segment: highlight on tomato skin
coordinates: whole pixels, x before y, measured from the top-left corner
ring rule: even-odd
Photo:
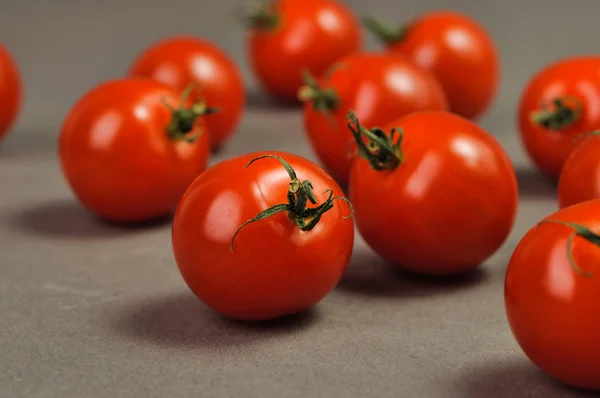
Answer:
[[[506,315],[514,337],[526,356],[541,369],[559,381],[575,387],[600,391],[600,342],[598,308],[600,300],[600,217],[600,199],[595,199],[569,206],[546,217],[539,223],[530,229],[517,246],[508,265],[504,289]]]
[[[0,42],[0,134],[0,142],[3,140],[16,120],[21,108],[22,98],[22,85],[20,71],[14,59],[7,49]]]
[[[571,205],[589,200],[600,198],[600,131],[595,131],[582,135],[576,139],[578,142],[566,161],[561,172],[558,183],[558,200],[560,208],[567,207]]]
[[[172,228],[172,245],[177,266],[190,290],[209,307],[221,314],[234,319],[251,321],[271,319],[305,311],[317,304],[337,285],[350,260],[354,238],[354,226],[351,207],[340,188],[328,174],[312,162],[300,156],[283,152],[259,152],[246,154],[225,160],[213,166],[196,178],[183,196],[176,210]]]
[[[349,126],[358,145],[358,156],[354,159],[349,179],[349,198],[354,207],[357,228],[368,245],[386,260],[400,267],[417,273],[440,276],[462,273],[478,268],[504,243],[514,224],[518,202],[518,192],[516,176],[509,158],[499,143],[488,133],[471,121],[450,113],[429,111],[412,113],[381,128],[366,129],[352,112],[349,116]]]

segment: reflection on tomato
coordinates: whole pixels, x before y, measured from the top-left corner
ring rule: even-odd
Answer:
[[[219,109],[219,112],[205,117],[204,122],[210,135],[211,144],[214,151],[221,148],[230,137],[240,121],[245,102],[244,83],[236,65],[221,49],[208,41],[193,37],[183,36],[178,36],[160,41],[147,49],[137,57],[130,69],[129,75],[135,77],[145,77],[152,78],[166,84],[181,93],[192,83],[197,83],[198,87],[193,93],[191,97],[196,100],[203,100],[208,106]]]
[[[63,172],[72,189],[84,206],[100,217],[117,222],[133,222],[151,219],[165,215],[172,211],[188,186],[206,167],[210,143],[208,136],[198,117],[206,113],[206,108],[203,104],[182,100],[184,109],[168,109],[180,106],[180,94],[159,82],[143,79],[122,79],[107,82],[95,87],[76,103],[65,119],[59,141],[59,153]]]
[[[232,318],[244,320],[263,320],[301,312],[315,305],[337,285],[351,257],[354,236],[353,221],[347,218],[351,213],[347,203],[335,198],[344,196],[342,191],[330,176],[309,160],[289,153],[251,153],[226,160],[210,168],[195,180],[186,192],[177,208],[173,224],[172,239],[175,258],[183,278],[192,291],[207,305],[218,312]],[[245,222],[274,207],[280,210],[241,227]],[[268,157],[280,156],[290,165],[296,175],[292,177],[277,158]],[[314,193],[314,203],[309,202],[309,191]],[[291,200],[296,204],[290,210]]]
[[[369,245],[385,259],[406,269],[423,274],[440,275],[454,274],[477,268],[502,245],[512,228],[516,214],[518,195],[516,176],[508,157],[498,142],[477,125],[459,116],[444,112],[417,112],[390,123],[382,129],[367,130],[351,115],[349,124],[358,143],[366,140],[352,166],[349,183],[349,197],[354,206],[358,230]]]
[[[342,59],[333,68],[330,76],[324,76],[319,83],[309,78],[309,84],[301,88],[300,95],[306,102],[304,109],[304,123],[306,132],[314,150],[325,167],[341,185],[347,184],[351,161],[349,144],[353,142],[352,135],[346,126],[346,116],[349,110],[353,109],[363,125],[369,127],[381,126],[401,116],[412,112],[426,110],[447,110],[447,101],[440,85],[433,76],[419,68],[401,55],[361,53]]]
[[[541,223],[532,228],[522,239],[512,256],[507,271],[505,285],[505,301],[507,317],[514,336],[526,355],[540,368],[560,381],[578,387],[600,390],[600,319],[598,315],[600,311],[600,236],[596,235],[600,228],[600,200],[593,200],[570,206],[549,216]],[[558,223],[576,223],[568,225],[562,225]]]
[[[522,94],[519,107],[519,124],[521,139],[529,155],[538,168],[553,178],[558,178],[564,164],[574,146],[574,142],[578,135],[600,128],[600,57],[585,56],[563,59],[546,67],[533,76]]]
[[[11,56],[5,48],[0,43],[0,141],[6,135],[14,122],[20,110],[22,93],[21,84],[21,78],[16,64]]]

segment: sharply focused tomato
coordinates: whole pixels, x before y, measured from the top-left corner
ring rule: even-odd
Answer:
[[[353,246],[354,232],[349,205],[344,202],[342,191],[332,178],[312,162],[296,155],[280,152],[276,153],[253,153],[226,160],[210,168],[193,182],[178,205],[173,223],[172,240],[176,262],[187,285],[204,303],[216,311],[229,317],[242,320],[263,320],[298,313],[315,305],[336,286],[349,262]]]
[[[22,92],[20,75],[16,64],[11,56],[6,49],[0,43],[0,141],[5,136],[15,120],[20,110]]]
[[[481,25],[467,16],[459,13],[443,11],[424,14],[396,29],[390,29],[384,26],[373,18],[366,18],[365,23],[385,44],[390,51],[405,54],[419,66],[432,72],[437,77],[445,91],[449,101],[451,111],[466,118],[473,119],[483,114],[491,104],[497,92],[500,72],[500,62],[498,52],[492,39]]]
[[[185,96],[156,81],[144,79],[121,79],[107,82],[95,87],[78,101],[67,116],[62,127],[59,143],[60,160],[65,177],[78,198],[90,211],[103,218],[117,222],[133,222],[151,219],[165,215],[174,209],[188,186],[206,167],[210,143],[208,135],[199,118],[208,111],[203,103],[187,101]]]
[[[600,128],[600,56],[570,57],[556,62],[539,71],[529,82],[521,97],[518,117],[521,139],[529,155],[538,168],[553,178],[558,177],[566,160],[574,146],[575,139],[578,135]]]
[[[403,268],[423,274],[444,275],[460,273],[478,267],[502,245],[512,228],[516,214],[518,195],[516,176],[510,161],[500,144],[490,135],[471,121],[447,112],[416,112],[392,122],[383,129],[365,129],[351,113],[349,125],[358,144],[360,157],[354,159],[349,179],[350,199],[354,207],[357,227],[366,242],[385,259]]]
[[[594,132],[588,134],[575,148],[567,159],[560,175],[558,186],[558,198],[560,207],[562,208],[588,200],[600,198],[600,132]]]
[[[218,108],[219,112],[205,117],[204,122],[210,135],[211,143],[213,150],[217,150],[222,147],[232,134],[240,121],[245,102],[244,84],[241,75],[233,61],[219,48],[208,41],[197,38],[185,36],[179,36],[163,40],[146,49],[134,62],[129,71],[130,76],[152,78],[166,84],[180,92],[186,89],[190,84],[197,83],[197,87],[192,94],[191,99],[200,99],[212,108]]]
[[[600,300],[600,235],[600,200],[592,200],[568,207],[551,215],[530,230],[520,242],[511,258],[507,271],[505,285],[505,301],[507,317],[514,336],[526,355],[540,368],[560,381],[577,387],[600,390]]]
[[[347,7],[335,0],[274,0],[259,7],[249,18],[251,26],[249,34],[248,53],[251,65],[258,80],[265,90],[285,102],[297,102],[297,91],[303,84],[301,72],[307,70],[314,75],[320,76],[338,59],[358,51],[361,46],[360,24]]]
[[[360,53],[342,59],[333,68],[330,76],[324,76],[319,83],[308,77],[308,84],[300,89],[299,95],[306,103],[304,109],[304,119],[305,129],[313,148],[321,161],[334,178],[344,186],[347,182],[351,161],[349,144],[354,140],[346,125],[346,116],[351,108],[365,127],[381,126],[405,114],[425,110],[447,110],[447,100],[440,85],[432,75],[422,70],[402,56],[389,54],[368,54]]]

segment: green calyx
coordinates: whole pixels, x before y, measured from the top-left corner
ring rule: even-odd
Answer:
[[[268,31],[276,29],[280,23],[280,17],[273,1],[263,1],[251,5],[244,13],[243,19],[248,27],[263,31]]]
[[[378,19],[372,16],[368,16],[362,18],[363,25],[376,36],[379,40],[385,44],[391,44],[399,42],[403,40],[407,34],[408,30],[408,26],[406,25],[396,28],[391,27],[385,24]]]
[[[333,88],[321,88],[316,78],[307,70],[303,70],[302,73],[304,84],[298,91],[298,99],[303,102],[310,101],[316,111],[320,112],[326,115],[330,115],[332,111],[334,111],[338,109],[340,105],[340,100],[336,92]],[[332,72],[332,68],[328,74]]]
[[[197,119],[202,116],[212,114],[218,112],[218,108],[208,108],[203,100],[198,100],[186,108],[188,98],[192,91],[198,84],[192,83],[182,92],[179,107],[175,109],[163,99],[163,105],[168,108],[172,115],[171,119],[165,128],[165,130],[171,140],[178,141],[185,141],[189,143],[194,143],[200,137],[200,133],[189,135],[190,132],[194,130]]]
[[[358,152],[359,156],[367,160],[376,171],[392,170],[398,167],[404,159],[404,155],[401,148],[403,137],[403,131],[399,128],[393,128],[388,135],[380,128],[368,129],[360,125],[359,121],[352,109],[347,115],[348,127],[352,133],[358,148]]]
[[[567,253],[568,261],[575,271],[585,277],[590,277],[594,275],[594,273],[585,271],[578,265],[573,255],[573,242],[575,237],[578,236],[599,247],[600,247],[600,235],[595,233],[585,226],[577,223],[550,219],[542,221],[545,223],[553,223],[567,226],[575,231],[568,237],[567,244]]]
[[[556,131],[564,129],[570,126],[578,120],[581,114],[581,105],[579,101],[575,100],[575,104],[570,106],[565,103],[565,98],[555,98],[552,102],[552,107],[531,113],[531,118],[532,122],[550,130]]]
[[[309,208],[307,206],[308,202],[314,205],[318,204],[314,193],[312,183],[307,180],[302,181],[298,179],[294,170],[282,157],[274,155],[263,155],[252,160],[244,167],[246,168],[256,161],[267,158],[279,160],[290,177],[290,182],[287,195],[288,203],[275,205],[261,212],[253,218],[243,223],[236,231],[230,242],[230,249],[233,253],[233,244],[236,237],[241,230],[248,224],[262,220],[281,212],[286,211],[290,221],[303,231],[310,231],[318,224],[321,219],[322,215],[333,208],[335,200],[343,200],[349,204],[351,212],[349,216],[344,217],[344,219],[353,217],[353,209],[351,204],[345,197],[339,196],[333,196],[333,190],[327,189],[323,195],[328,195],[326,200],[321,204],[315,207]]]

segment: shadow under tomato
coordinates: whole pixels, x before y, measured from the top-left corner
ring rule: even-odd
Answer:
[[[246,105],[249,110],[297,110],[302,108],[302,104],[299,102],[283,102],[272,96],[271,96],[257,88],[246,90]]]
[[[388,263],[372,252],[355,253],[337,288],[339,290],[367,296],[380,297],[399,297],[430,296],[434,294],[442,294],[452,291],[473,288],[481,284],[489,277],[488,271],[482,266],[472,271],[458,275],[439,277],[421,275],[398,268]]]
[[[533,168],[516,168],[515,172],[517,177],[519,189],[519,196],[527,198],[555,198],[557,191],[557,185],[555,181],[539,171]]]
[[[261,339],[268,339],[279,335],[292,334],[317,324],[320,318],[317,308],[294,315],[267,321],[247,322],[232,320],[218,314],[207,307],[191,293],[184,293],[157,298],[151,301],[146,301],[131,305],[119,311],[110,321],[117,331],[126,337],[151,343],[161,346],[182,346],[186,347],[209,346],[224,346],[249,343]]]
[[[10,216],[10,223],[16,229],[28,234],[55,237],[62,237],[79,239],[118,236],[125,234],[168,225],[172,219],[171,215],[140,223],[116,224],[95,217],[74,200],[57,200],[38,204],[20,209]]]
[[[469,367],[464,370],[463,376],[459,384],[464,390],[464,396],[471,398],[483,398],[526,397],[530,398],[587,397],[598,396],[598,393],[572,388],[553,379],[540,370],[524,357],[522,359],[516,360],[500,361],[492,363],[486,363],[476,367]]]

